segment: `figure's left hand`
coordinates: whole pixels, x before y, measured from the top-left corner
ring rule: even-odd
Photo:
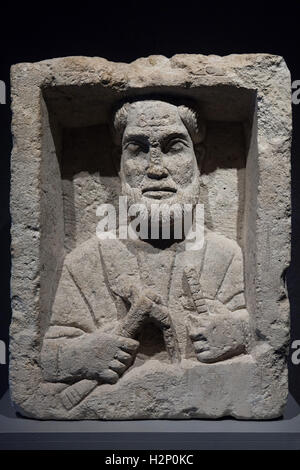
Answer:
[[[168,308],[163,303],[160,295],[151,289],[140,286],[131,286],[130,290],[130,294],[128,298],[131,304],[131,308],[127,314],[119,324],[118,333],[126,337],[136,338],[145,323],[150,322],[156,324],[163,334],[166,348],[172,362],[176,362],[180,360],[179,349],[176,334]]]
[[[227,314],[188,314],[186,324],[188,333],[193,344],[197,359],[201,362],[211,363],[227,359],[245,352],[248,344],[249,338],[248,315],[245,310],[240,312],[231,312]]]

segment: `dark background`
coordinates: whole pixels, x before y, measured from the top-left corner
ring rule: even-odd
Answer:
[[[74,55],[99,56],[113,61],[130,62],[139,57],[158,53],[170,57],[177,53],[194,53],[224,55],[235,53],[270,53],[283,56],[291,72],[292,81],[300,79],[300,63],[298,50],[300,23],[300,8],[286,2],[265,6],[261,4],[257,8],[251,2],[251,10],[247,2],[240,2],[239,8],[230,6],[224,2],[223,6],[213,3],[209,7],[209,2],[181,2],[177,7],[175,2],[168,6],[166,2],[160,2],[160,7],[151,2],[127,2],[123,4],[114,2],[109,9],[99,2],[98,10],[87,5],[77,7],[75,2],[67,13],[51,4],[40,3],[39,8],[44,10],[37,17],[27,9],[23,14],[16,5],[14,11],[1,6],[0,43],[0,79],[7,84],[7,105],[0,105],[0,224],[0,339],[8,345],[8,330],[11,316],[10,303],[10,225],[9,202],[10,158],[12,143],[10,127],[9,71],[11,64]],[[292,339],[300,339],[300,249],[298,241],[300,236],[300,163],[300,135],[298,131],[300,123],[300,105],[293,105],[292,186],[292,250],[291,265],[288,272],[288,287],[291,306],[291,317]],[[300,366],[290,364],[290,390],[300,404]],[[0,397],[8,388],[7,365],[0,365]]]

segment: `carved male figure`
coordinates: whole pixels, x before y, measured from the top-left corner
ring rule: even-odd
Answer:
[[[236,242],[206,229],[203,247],[197,251],[185,250],[185,240],[171,240],[165,247],[151,240],[100,240],[95,236],[66,256],[52,311],[51,324],[44,338],[41,357],[45,381],[71,383],[85,379],[95,380],[97,384],[116,382],[130,366],[135,367],[148,358],[169,362],[180,362],[185,359],[209,363],[224,360],[246,352],[249,344],[249,321],[244,298],[243,263],[242,252]],[[122,149],[120,174],[122,185],[122,194],[128,196],[128,204],[141,203],[150,208],[153,201],[168,204],[196,204],[199,197],[199,155],[202,151],[205,129],[193,110],[185,106],[177,106],[168,102],[148,99],[125,104],[115,113],[114,126]]]

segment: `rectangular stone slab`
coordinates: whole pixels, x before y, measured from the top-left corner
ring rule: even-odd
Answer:
[[[41,419],[173,419],[234,417],[242,419],[272,419],[282,415],[287,397],[287,353],[289,337],[289,307],[284,280],[290,257],[290,187],[291,85],[289,72],[282,57],[265,54],[230,55],[226,57],[180,54],[173,57],[153,56],[139,59],[130,64],[110,62],[102,58],[70,57],[14,65],[11,71],[13,119],[12,124],[13,138],[11,200],[12,230],[12,305],[13,315],[10,333],[10,391],[15,406],[25,416]],[[73,383],[45,381],[41,366],[41,350],[45,333],[48,328],[65,257],[95,235],[95,209],[101,203],[116,202],[120,187],[117,170],[112,163],[113,145],[110,132],[111,113],[118,102],[133,97],[158,94],[193,99],[199,106],[207,125],[207,156],[201,182],[202,201],[206,208],[206,223],[209,229],[237,244],[242,249],[244,265],[244,288],[252,338],[250,350],[244,354],[211,364],[205,364],[184,356],[178,364],[169,364],[154,358],[128,370],[117,383],[100,385],[94,380],[82,380],[74,393]]]

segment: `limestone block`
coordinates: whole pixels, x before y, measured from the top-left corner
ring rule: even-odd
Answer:
[[[282,416],[287,397],[287,355],[289,340],[289,306],[284,281],[290,255],[290,164],[291,118],[290,75],[283,58],[267,54],[230,55],[226,57],[180,54],[170,58],[155,56],[139,59],[130,64],[110,62],[102,58],[70,57],[13,65],[11,72],[14,147],[12,156],[11,210],[12,222],[12,302],[13,316],[10,331],[10,387],[13,403],[24,416],[41,419],[176,419],[233,417],[243,419],[272,419]],[[99,219],[95,210],[102,204],[111,204],[119,212],[119,196],[126,196],[129,204],[141,203],[148,211],[153,203],[180,207],[172,216],[172,228],[180,218],[183,204],[204,205],[204,244],[196,249],[188,249],[184,238],[166,240],[141,237],[134,239],[101,239],[95,234]]]

